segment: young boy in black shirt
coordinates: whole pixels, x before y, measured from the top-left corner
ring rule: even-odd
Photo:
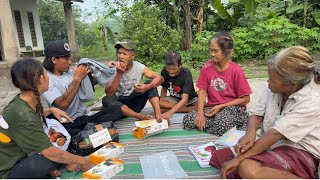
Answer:
[[[164,82],[160,85],[162,86],[160,98],[160,106],[163,113],[162,117],[166,119],[170,119],[173,114],[177,112],[188,112],[196,109],[197,105],[198,97],[193,84],[192,75],[190,71],[186,68],[182,67],[181,57],[179,53],[173,51],[169,51],[165,57],[164,62],[165,60],[166,66],[162,70],[161,74],[164,78]],[[169,92],[169,96],[167,96],[167,92]]]

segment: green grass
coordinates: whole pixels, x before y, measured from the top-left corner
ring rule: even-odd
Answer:
[[[90,101],[85,103],[87,107],[89,107],[96,103],[99,99],[105,95],[104,88],[106,88],[99,85],[95,85],[94,100]]]
[[[93,59],[97,61],[105,61],[116,60],[116,50],[113,45],[108,44],[107,46],[108,50],[107,51],[103,50],[103,48],[99,46],[93,46],[82,48],[79,49],[80,57],[85,57],[91,59]]]
[[[260,78],[267,78],[268,76],[267,70],[267,66],[250,66],[242,65],[243,70],[247,78],[247,79]]]

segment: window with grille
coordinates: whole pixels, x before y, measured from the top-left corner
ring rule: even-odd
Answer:
[[[20,11],[16,10],[14,12],[14,16],[16,24],[17,31],[19,42],[20,47],[25,47],[25,41],[23,32],[23,28],[21,18]]]
[[[34,22],[33,13],[31,12],[27,12],[28,20],[31,34],[32,42],[33,46],[37,46],[37,40],[35,26]]]

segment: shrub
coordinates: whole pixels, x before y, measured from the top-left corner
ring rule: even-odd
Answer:
[[[209,48],[209,44],[208,42],[215,32],[213,32],[203,31],[202,33],[198,33],[196,34],[192,44],[191,47],[191,56],[193,63],[192,62],[193,66],[194,67],[198,68],[202,66],[204,62],[206,62],[209,58],[210,60]]]
[[[319,28],[315,28],[309,29],[290,23],[288,19],[283,17],[278,17],[276,18],[272,18],[266,21],[256,23],[252,28],[242,27],[233,29],[232,32],[235,38],[235,42],[236,46],[234,59],[241,60],[256,58],[267,58],[274,54],[282,48],[297,45],[305,46],[307,48],[312,51],[320,50],[319,37]]]
[[[171,28],[161,21],[161,14],[159,9],[155,6],[149,6],[141,2],[136,2],[132,7],[128,8],[124,8],[122,16],[124,25],[124,30],[122,34],[121,32],[120,39],[127,38],[132,39],[135,43],[137,50],[137,54],[140,62],[150,65],[157,62],[162,62],[164,55],[171,49],[176,51],[179,47],[179,38],[177,31]]]
[[[232,59],[236,62],[253,59],[261,59],[268,58],[273,55],[281,49],[287,47],[297,45],[305,46],[307,48],[311,51],[315,52],[320,50],[320,39],[319,28],[308,29],[289,22],[288,18],[282,17],[276,17],[278,18],[273,18],[263,21],[258,22],[251,27],[238,27],[231,30],[235,40],[235,51]],[[184,51],[180,52],[184,62],[196,68],[199,68],[206,61],[210,58],[208,47],[208,42],[214,33],[214,32],[203,31],[202,33],[196,35],[192,43],[192,52]]]
[[[96,45],[93,45],[84,47],[80,47],[79,49],[79,53],[81,58],[83,57],[90,58],[96,60],[104,60],[102,61],[116,60],[116,51],[113,44],[111,45],[110,43],[108,46],[109,51],[107,52],[104,50],[102,45],[100,44]]]

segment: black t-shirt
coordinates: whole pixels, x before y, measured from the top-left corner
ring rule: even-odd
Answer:
[[[196,92],[195,91],[191,72],[186,68],[182,67],[180,72],[177,76],[173,77],[169,76],[169,74],[165,67],[162,70],[161,74],[164,78],[164,82],[162,84],[163,87],[167,88],[167,89],[169,92],[170,96],[179,98],[180,99],[182,98],[182,94],[184,93],[189,94],[189,99],[193,99],[193,98],[198,96]]]

